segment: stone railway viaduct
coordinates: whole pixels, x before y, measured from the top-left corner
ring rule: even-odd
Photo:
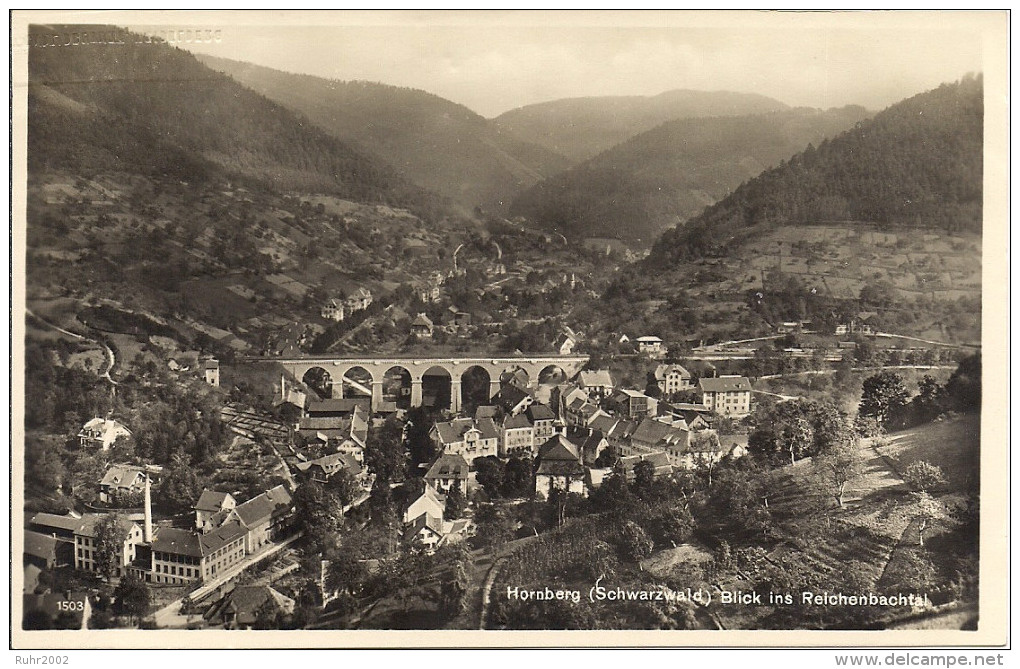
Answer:
[[[463,405],[462,380],[465,373],[475,368],[483,369],[489,377],[489,397],[495,395],[500,390],[500,376],[505,372],[521,369],[527,374],[532,384],[536,384],[544,371],[560,368],[569,379],[577,374],[589,360],[588,356],[578,355],[524,354],[504,357],[460,356],[441,357],[427,356],[334,357],[262,358],[258,360],[277,362],[297,380],[302,380],[310,370],[318,368],[326,372],[332,380],[334,393],[343,394],[343,377],[350,371],[359,369],[371,379],[371,404],[373,412],[379,409],[384,401],[383,384],[385,376],[393,370],[406,371],[411,378],[410,407],[420,406],[423,401],[422,385],[424,376],[448,376],[450,380],[450,410],[457,413]]]

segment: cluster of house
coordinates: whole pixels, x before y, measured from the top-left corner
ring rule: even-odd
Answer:
[[[94,513],[64,515],[38,513],[31,517],[25,533],[25,563],[41,569],[69,566],[82,571],[103,572],[100,555],[100,530],[107,518],[113,517],[118,551],[111,570],[114,577],[121,577],[132,574],[152,583],[178,584],[215,579],[251,555],[258,553],[287,533],[292,512],[291,496],[284,486],[277,486],[239,505],[229,493],[205,490],[195,504],[195,527],[189,529],[152,524],[150,480],[146,477],[144,485],[144,511],[140,520],[135,515]]]
[[[676,468],[692,469],[723,458],[726,452],[713,428],[716,415],[737,416],[749,414],[751,386],[745,377],[727,376],[700,379],[696,387],[689,372],[680,365],[660,365],[654,373],[663,392],[700,388],[702,403],[668,404],[629,388],[616,388],[608,370],[581,371],[571,383],[557,386],[550,392],[548,404],[536,401],[533,392],[512,383],[504,384],[488,405],[478,407],[474,415],[436,423],[430,434],[439,454],[424,476],[428,491],[439,497],[458,487],[466,494],[472,485],[472,470],[477,457],[527,458],[533,461],[536,492],[547,496],[554,488],[585,494],[588,470],[599,464],[613,466],[629,477],[639,462],[650,462],[659,474]],[[443,540],[439,521],[433,528],[426,523],[415,529],[415,535],[428,535],[436,542]],[[609,447],[619,457],[615,463],[598,462]]]
[[[430,482],[426,481],[422,494],[409,504],[402,517],[404,528],[403,537],[404,541],[432,550],[447,544],[459,542],[467,536],[472,526],[470,519],[445,520],[444,516],[445,508],[445,493],[439,493]]]
[[[346,299],[336,298],[329,298],[321,308],[321,316],[325,319],[339,322],[344,320],[347,316],[361,310],[367,309],[373,299],[371,291],[363,287],[359,287],[350,294]]]
[[[442,317],[445,324],[442,329],[452,334],[471,328],[472,320],[472,314],[461,310],[452,305],[447,308]],[[426,313],[419,313],[411,322],[409,328],[409,334],[416,339],[431,339],[439,326]]]

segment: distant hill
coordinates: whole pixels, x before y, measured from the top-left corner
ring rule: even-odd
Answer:
[[[301,113],[331,135],[379,157],[398,168],[411,181],[470,207],[481,205],[486,208],[505,209],[513,195],[525,188],[568,167],[571,162],[552,151],[514,138],[489,121],[465,107],[424,91],[361,81],[345,82],[285,72],[241,62],[207,56],[198,56],[209,66],[228,75],[280,104]]]
[[[869,115],[861,106],[823,111],[803,108],[750,116],[703,118],[671,121],[630,139],[569,170],[533,186],[514,201],[510,212],[567,235],[616,237],[631,242],[651,243],[663,230],[701,212],[703,208],[728,194],[734,187],[810,145],[845,130]]]
[[[781,102],[761,95],[720,91],[673,90],[654,96],[612,96],[563,99],[525,106],[506,112],[494,119],[497,126],[526,142],[537,144],[563,155],[575,163],[591,158],[617,144],[668,121],[684,118],[746,115],[789,109]]]
[[[730,244],[757,233],[757,226],[776,224],[801,224],[828,221],[854,221],[958,232],[981,232],[982,214],[983,80],[979,74],[913,97],[892,106],[837,137],[805,151],[743,185],[684,226],[667,231],[656,244],[648,261],[666,265],[677,259],[722,254]]]
[[[407,182],[391,167],[316,128],[288,110],[200,63],[192,54],[163,43],[133,43],[129,38],[125,44],[91,44],[65,48],[31,48],[29,55],[29,169],[69,169],[87,174],[105,170],[174,176],[183,180],[201,179],[215,173],[285,189],[327,193],[360,201],[425,205],[438,199]],[[76,28],[60,26],[55,30],[69,33]],[[31,30],[51,30],[40,25]]]

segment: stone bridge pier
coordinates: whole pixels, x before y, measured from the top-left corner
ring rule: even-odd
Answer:
[[[398,370],[410,377],[410,407],[422,406],[423,400],[423,386],[425,377],[449,376],[450,390],[450,410],[457,413],[464,404],[463,389],[463,377],[469,371],[480,369],[489,376],[489,398],[500,390],[500,378],[504,373],[522,370],[531,386],[537,386],[541,376],[552,371],[561,370],[567,379],[575,376],[589,360],[587,355],[526,355],[520,356],[492,357],[356,357],[262,358],[280,364],[297,380],[303,380],[310,370],[317,369],[328,375],[335,393],[343,397],[344,377],[353,370],[363,379],[370,379],[372,412],[378,411],[384,400],[384,379],[389,372]],[[362,389],[367,393],[368,385],[362,382],[348,380],[348,384]]]

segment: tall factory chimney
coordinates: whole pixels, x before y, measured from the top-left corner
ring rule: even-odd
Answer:
[[[151,488],[149,474],[146,471],[144,493],[144,514],[143,541],[151,544],[152,540],[152,523],[151,500]]]

